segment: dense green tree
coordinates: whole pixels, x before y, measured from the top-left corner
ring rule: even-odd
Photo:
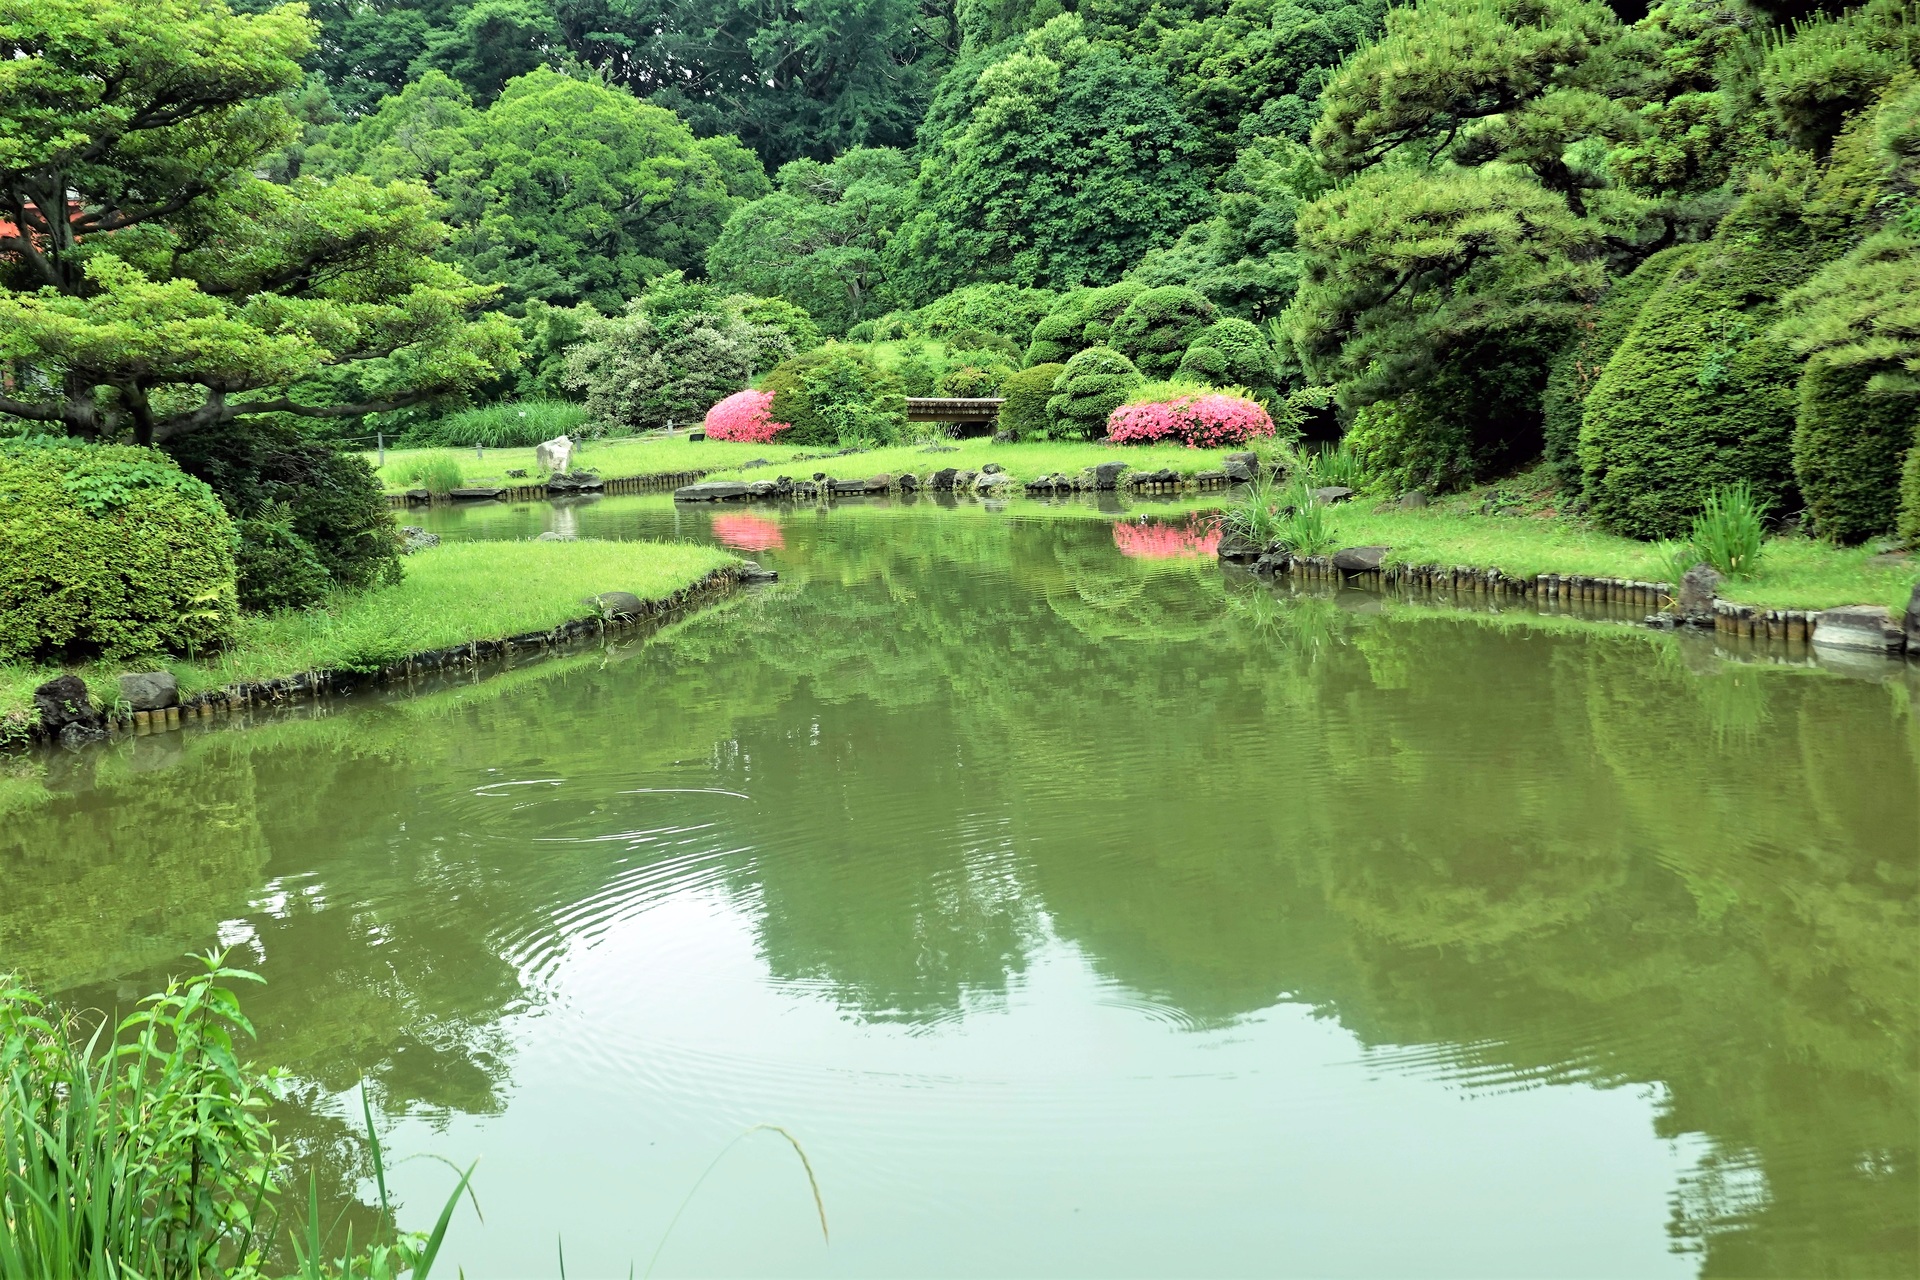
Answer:
[[[1348,380],[1347,397],[1356,405],[1407,391],[1456,351],[1500,334],[1522,335],[1532,344],[1545,329],[1572,324],[1583,305],[1598,296],[1604,277],[1595,252],[1599,229],[1572,214],[1562,198],[1521,174],[1489,167],[1410,172],[1393,168],[1376,168],[1303,208],[1298,231],[1307,255],[1307,279],[1286,317],[1294,343],[1314,367]]]
[[[14,369],[0,411],[87,438],[126,438],[150,444],[257,415],[352,416],[453,394],[507,371],[518,361],[510,324],[467,318],[488,293],[434,257],[447,238],[427,191],[417,186],[303,178],[283,187],[253,177],[253,168],[299,132],[281,93],[301,83],[298,61],[311,48],[311,26],[295,7],[237,16],[216,0],[168,0],[145,7],[75,0],[0,3],[0,65],[6,66],[8,101],[0,133],[0,354]]]
[[[1223,9],[1168,26],[1157,42],[1156,57],[1163,62],[1186,115],[1200,132],[1205,160],[1216,169],[1225,167],[1239,148],[1268,135],[1303,143],[1318,112],[1318,94],[1330,72],[1377,34],[1388,6],[1381,0],[1231,0]]]
[[[1284,138],[1261,136],[1242,148],[1235,162],[1216,186],[1218,213],[1187,228],[1175,244],[1148,252],[1127,276],[1149,286],[1181,284],[1197,289],[1222,311],[1260,321],[1278,315],[1295,294],[1303,268],[1296,247],[1295,224],[1301,202],[1319,196],[1332,185],[1304,145]]]
[[[1002,282],[964,286],[921,307],[915,316],[918,332],[964,347],[981,335],[995,335],[1006,341],[1010,354],[1026,348],[1036,323],[1051,311],[1057,297],[1049,290],[1016,287]]]
[[[863,349],[831,342],[811,352],[784,360],[761,382],[761,389],[774,394],[770,409],[772,420],[790,425],[779,437],[783,442],[801,445],[885,445],[899,442],[907,428],[905,395],[899,377],[879,367]]]
[[[626,91],[540,69],[510,82],[497,101],[462,131],[468,147],[454,161],[443,185],[462,231],[456,251],[480,278],[503,285],[502,301],[513,304],[536,298],[562,306],[588,300],[603,310],[616,310],[651,277],[672,268],[701,268],[706,250],[745,193],[728,190],[729,173],[713,156],[727,140],[698,141],[673,112],[638,102]]]
[[[1079,18],[1061,14],[983,70],[964,90],[965,116],[936,135],[931,119],[919,181],[918,211],[889,245],[892,278],[905,296],[922,303],[967,283],[988,280],[1054,289],[1113,281],[1147,249],[1166,242],[1199,213],[1208,199],[1195,158],[1196,136],[1173,100],[1158,66],[1087,39]]]
[[[784,297],[801,306],[830,333],[837,334],[896,305],[882,252],[889,237],[907,215],[911,201],[912,163],[897,150],[875,148],[851,150],[828,165],[807,158],[784,165],[776,176],[774,191],[735,210],[706,254],[707,270],[717,282],[734,289]]]
[[[1025,360],[1028,365],[1064,361],[1081,350],[1107,342],[1113,324],[1136,296],[1147,288],[1140,281],[1126,279],[1109,286],[1073,290],[1061,296],[1055,307],[1034,325]]]
[[[793,345],[783,327],[749,322],[710,286],[683,284],[677,275],[672,275],[631,302],[621,316],[586,320],[582,340],[565,353],[565,385],[583,395],[589,411],[604,424],[632,429],[648,429],[699,420],[715,402],[746,387],[757,376],[793,354]]]

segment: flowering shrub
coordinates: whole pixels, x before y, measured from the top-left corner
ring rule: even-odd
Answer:
[[[770,442],[776,433],[789,429],[789,424],[772,421],[770,411],[773,393],[748,389],[738,392],[719,401],[708,410],[704,420],[706,433],[710,439],[764,444]]]
[[[718,541],[737,549],[755,552],[784,549],[784,538],[778,520],[751,514],[738,513],[714,516],[710,530]]]
[[[1272,437],[1276,429],[1267,411],[1250,398],[1219,392],[1192,392],[1144,403],[1122,404],[1108,418],[1108,439],[1116,443],[1150,443],[1175,442],[1196,448],[1210,448],[1244,443],[1254,437]]]
[[[1196,513],[1180,524],[1144,519],[1138,523],[1120,522],[1112,526],[1115,545],[1122,554],[1133,558],[1160,559],[1211,557],[1217,553],[1223,532],[1217,522],[1204,519]]]

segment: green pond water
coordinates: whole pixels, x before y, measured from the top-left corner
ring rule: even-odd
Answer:
[[[1218,565],[1180,505],[1133,507],[1117,525],[1090,506],[844,505],[831,512],[691,508],[643,497],[434,514],[446,537],[523,537],[550,526],[597,536],[719,538],[780,570],[783,580],[649,635],[399,695],[363,693],[290,715],[0,762],[0,961],[90,1005],[122,1005],[217,941],[269,979],[250,999],[261,1055],[301,1081],[284,1119],[336,1208],[372,1197],[357,1090],[371,1091],[406,1221],[428,1223],[453,1176],[423,1154],[473,1161],[485,1225],[463,1210],[448,1251],[469,1277],[555,1275],[618,1276],[657,1260],[656,1275],[1912,1276],[1920,1267],[1920,969],[1920,680],[1892,664],[1850,674],[1716,656],[1712,643],[1614,624],[1259,582]],[[799,1159],[764,1123],[785,1126],[812,1160],[833,1234],[824,1244]]]

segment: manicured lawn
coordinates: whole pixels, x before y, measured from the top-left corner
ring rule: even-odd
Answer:
[[[582,540],[574,542],[454,542],[408,556],[403,583],[355,594],[344,594],[324,607],[245,618],[234,646],[196,662],[173,658],[135,663],[97,663],[77,669],[101,702],[117,697],[117,675],[124,670],[172,670],[184,696],[240,681],[265,679],[324,669],[377,669],[417,652],[548,628],[595,612],[584,598],[613,590],[628,591],[646,601],[666,597],[735,559],[720,549],[689,544]],[[12,664],[0,666],[0,737],[7,721],[30,713],[32,689],[58,673],[57,669]]]
[[[1018,481],[1058,472],[1075,475],[1087,467],[1120,460],[1139,470],[1171,469],[1184,474],[1222,467],[1225,455],[1236,450],[1198,450],[1176,445],[1119,446],[1096,442],[1053,442],[997,444],[982,436],[934,446],[952,451],[930,452],[926,445],[900,446],[794,464],[789,473],[801,479],[822,471],[832,478],[849,479],[910,472],[922,477],[948,467],[977,470],[990,461],[999,464]],[[710,478],[772,478],[771,474],[757,471],[743,473],[721,472]]]
[[[575,447],[572,468],[596,471],[604,478],[729,467],[760,458],[779,464],[808,451],[775,444],[761,445],[713,440],[689,441],[684,432],[672,436],[588,440]],[[479,458],[472,449],[387,449],[385,466],[377,472],[387,492],[400,492],[415,486],[414,472],[421,462],[430,458],[449,458],[459,466],[464,486],[481,487],[539,483],[540,476],[532,448],[485,450]],[[508,470],[525,470],[527,478],[509,478]],[[370,462],[378,462],[373,451],[362,451]]]
[[[1522,578],[1548,572],[1673,582],[1672,545],[1646,543],[1595,532],[1567,518],[1533,516],[1485,516],[1434,510],[1373,512],[1366,499],[1334,509],[1340,545],[1386,545],[1392,547],[1389,563],[1454,565],[1491,568]],[[1863,548],[1840,548],[1805,537],[1771,540],[1753,576],[1728,580],[1720,589],[1724,598],[1761,607],[1819,609],[1848,604],[1884,604],[1900,611],[1920,574],[1920,563],[1868,564],[1873,552]]]

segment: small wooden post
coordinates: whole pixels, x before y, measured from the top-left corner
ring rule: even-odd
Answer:
[[[384,467],[385,463],[384,436],[384,432],[377,432],[376,437],[377,442],[378,466]]]

